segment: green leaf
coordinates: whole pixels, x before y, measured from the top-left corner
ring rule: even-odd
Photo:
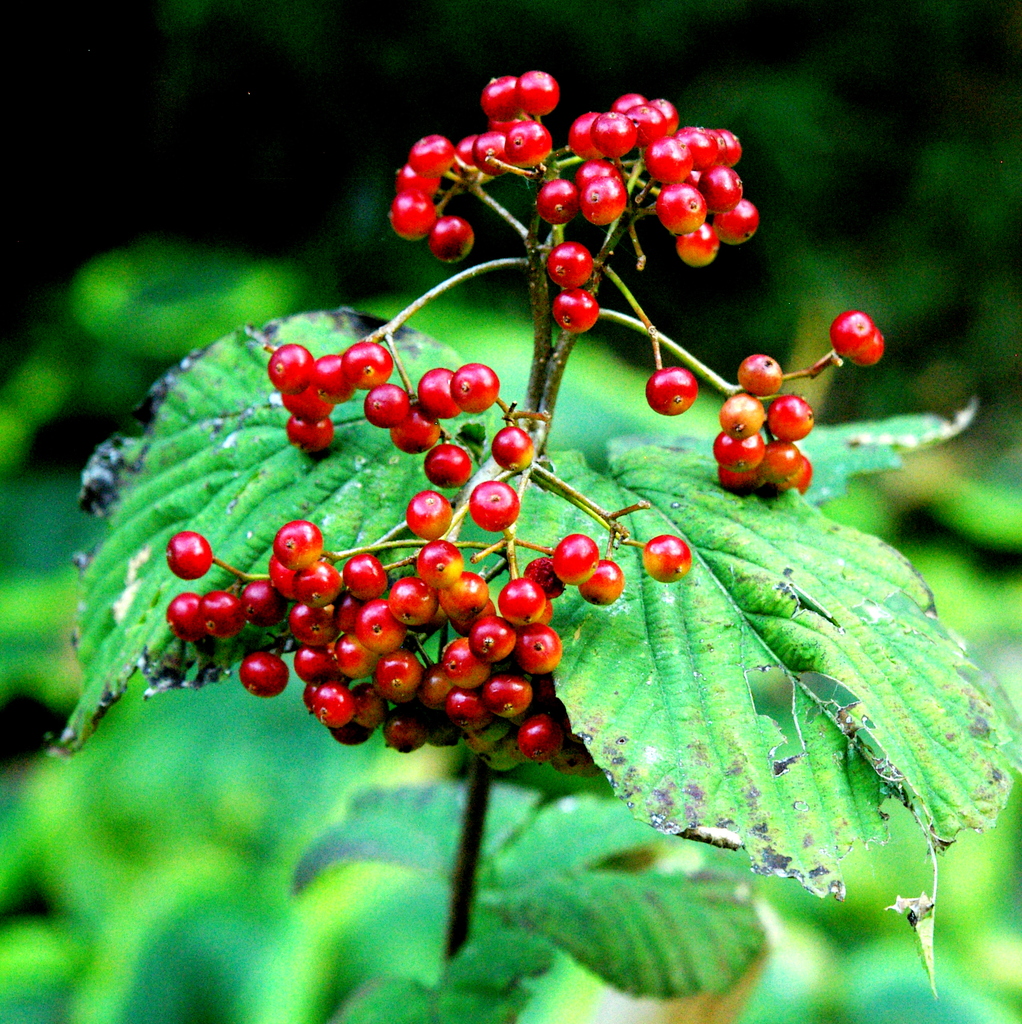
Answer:
[[[418,982],[408,979],[387,978],[371,980],[349,998],[340,1014],[335,1019],[335,1024],[439,1024],[435,992]]]
[[[845,494],[848,477],[900,468],[901,454],[931,446],[950,439],[969,426],[977,409],[974,402],[961,411],[950,421],[933,414],[921,414],[893,417],[880,421],[864,421],[833,426],[820,424],[799,445],[813,464],[813,481],[806,496],[811,505],[819,506]]]
[[[734,847],[744,844],[758,873],[796,877],[813,892],[844,895],[839,863],[854,841],[883,841],[887,834],[878,806],[888,794],[909,802],[938,843],[950,842],[961,828],[989,828],[1004,803],[1010,783],[1007,762],[997,748],[1007,737],[985,697],[966,677],[974,669],[934,617],[931,594],[906,560],[881,542],[830,522],[794,493],[773,500],[735,497],[718,488],[712,462],[702,453],[648,447],[627,449],[612,458],[614,482],[598,477],[571,455],[553,458],[559,475],[605,508],[621,508],[645,497],[655,507],[628,520],[640,542],[661,533],[680,533],[694,549],[694,569],[681,584],[667,588],[644,575],[636,548],[618,551],[629,583],[622,598],[607,610],[562,597],[556,622],[566,644],[557,684],[575,728],[635,814],[663,831]],[[533,501],[519,528],[523,535],[542,538],[586,528],[576,511],[549,496]],[[788,688],[794,716],[786,733],[756,705],[779,686]],[[788,742],[794,753],[777,760],[774,752]]]
[[[455,783],[439,783],[431,786],[372,790],[359,796],[343,822],[320,837],[303,856],[295,875],[295,888],[301,890],[323,870],[331,865],[359,861],[383,861],[448,875],[454,864],[458,832],[466,798],[465,788]],[[538,792],[497,784],[491,791],[482,850],[484,855],[496,849],[521,825],[539,799]]]
[[[79,624],[79,656],[86,674],[85,691],[60,741],[67,750],[80,747],[106,709],[123,694],[129,678],[140,668],[149,683],[149,693],[182,686],[200,686],[221,677],[236,660],[255,627],[231,641],[203,641],[199,656],[173,639],[165,622],[165,608],[174,594],[189,589],[209,590],[225,586],[233,577],[216,567],[199,582],[184,585],[166,569],[163,553],[168,538],[183,528],[198,530],[208,537],[217,556],[240,569],[265,572],[274,534],[282,523],[300,517],[318,522],[338,549],[375,540],[404,518],[406,503],[421,481],[419,461],[395,451],[386,432],[369,426],[362,416],[361,395],[335,409],[336,439],[326,454],[311,458],[289,445],[283,428],[287,417],[266,377],[263,341],[304,343],[315,355],[342,350],[377,325],[348,310],[300,315],[269,324],[261,333],[236,332],[186,360],[154,387],[145,411],[150,421],[143,437],[110,441],[98,450],[84,475],[85,499],[91,508],[111,515],[109,535],[84,572],[81,593],[83,610]],[[418,375],[434,365],[459,365],[456,354],[409,330],[396,338],[411,373]]]

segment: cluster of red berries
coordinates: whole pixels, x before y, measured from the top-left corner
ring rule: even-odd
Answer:
[[[678,256],[692,267],[706,266],[715,259],[720,243],[739,244],[752,237],[760,223],[756,207],[743,197],[741,180],[733,169],[743,152],[736,136],[726,129],[679,128],[679,114],[671,102],[631,93],[619,97],[606,112],[586,112],[573,121],[566,148],[554,151],[552,137],[540,119],[557,107],[560,91],[557,83],[547,72],[531,71],[519,77],[505,76],[493,80],[482,90],[481,106],[488,119],[488,130],[455,143],[442,135],[428,135],[411,146],[406,164],[399,170],[389,219],[396,234],[411,241],[427,237],[430,250],[443,261],[458,261],[469,253],[475,236],[464,218],[443,214],[450,199],[511,171],[540,182],[535,197],[536,216],[559,229],[579,215],[596,226],[612,225],[628,212],[634,221],[652,213],[675,238]],[[550,278],[563,289],[553,300],[552,316],[560,327],[576,334],[589,330],[597,321],[600,307],[595,297],[600,271],[589,248],[577,242],[562,242],[549,248],[546,265]],[[577,164],[571,179],[560,175]]]

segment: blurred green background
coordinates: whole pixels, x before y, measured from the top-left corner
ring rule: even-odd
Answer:
[[[905,471],[857,485],[827,513],[886,538],[911,556],[936,592],[938,610],[1017,705],[1022,704],[1022,453],[1017,429],[1022,377],[1022,4],[984,0],[896,3],[724,0],[619,6],[602,0],[473,4],[457,0],[384,8],[318,0],[169,0],[66,11],[28,10],[11,38],[13,175],[7,218],[12,303],[0,366],[0,1021],[35,1022],[322,1022],[354,981],[382,969],[428,973],[439,939],[436,894],[404,874],[344,870],[293,899],[289,874],[306,843],[339,815],[354,788],[455,770],[437,754],[402,758],[373,746],[341,751],[290,701],[256,702],[230,684],[142,703],[133,690],[70,763],[40,752],[74,704],[80,682],[69,640],[76,598],[71,554],[97,542],[103,527],[76,510],[77,475],[93,447],[113,430],[133,430],[130,411],[169,363],[242,323],[342,303],[385,314],[447,273],[421,246],[398,241],[386,224],[393,175],[414,140],[435,131],[458,138],[482,128],[477,96],[489,77],[542,67],[561,81],[562,106],[546,120],[559,140],[573,117],[631,90],[672,99],[685,122],[733,128],[746,148],[739,170],[764,222],[755,240],[696,272],[679,264],[663,231],[642,232],[650,264],[641,277],[618,261],[655,323],[728,376],[747,353],[766,350],[793,366],[823,353],[828,321],[845,307],[869,309],[887,336],[888,356],[871,371],[850,367],[812,386],[821,422],[930,410],[949,415],[978,396],[977,421],[959,440],[909,459]],[[818,902],[790,883],[758,882],[775,934],[775,951],[743,1019],[745,1023],[1005,1022],[1022,1020],[1022,803],[1017,794],[996,832],[966,836],[944,857],[937,925],[940,1002],[932,1003],[905,921],[882,908],[931,884],[923,847],[896,807],[889,847],[851,855],[847,903]],[[655,429],[638,396],[649,355],[637,336],[602,327],[583,340],[567,381],[559,438],[599,462],[601,436]],[[517,279],[489,276],[428,311],[416,325],[515,376],[523,375],[528,331]],[[565,965],[533,1019],[593,1020],[598,986]],[[478,232],[473,260],[515,253],[514,240],[494,216],[463,198],[456,205]],[[511,208],[524,202],[521,183],[500,180],[493,191]],[[690,414],[695,430],[711,430],[712,410]]]

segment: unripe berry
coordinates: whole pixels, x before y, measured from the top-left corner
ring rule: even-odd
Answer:
[[[739,385],[752,395],[766,397],[777,393],[783,381],[783,370],[773,357],[761,354],[747,356],[740,365],[737,374]]]
[[[748,394],[736,394],[726,400],[719,413],[719,421],[724,432],[733,438],[742,439],[760,431],[766,419],[766,413],[760,400]]]

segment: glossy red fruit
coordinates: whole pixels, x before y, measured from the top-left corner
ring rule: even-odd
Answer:
[[[743,472],[755,469],[762,462],[765,444],[762,435],[757,433],[741,439],[736,439],[722,431],[714,441],[713,448],[714,457],[718,464],[732,471]]]
[[[436,211],[432,199],[423,192],[408,190],[398,193],[392,201],[389,213],[389,217],[392,228],[398,236],[406,240],[415,241],[426,237],[433,227],[437,219]]]
[[[538,214],[545,222],[556,225],[569,223],[579,212],[578,188],[572,182],[565,179],[554,179],[543,184],[539,189],[536,200],[536,209]]]
[[[648,145],[643,155],[647,170],[652,178],[665,184],[683,183],[692,169],[692,157],[686,145],[672,136],[668,135],[655,140]]]
[[[514,626],[502,617],[492,615],[479,618],[472,626],[467,638],[470,648],[477,657],[489,663],[499,662],[511,656],[518,638]]]
[[[461,217],[448,215],[439,218],[433,226],[428,237],[428,246],[433,255],[443,262],[457,262],[467,257],[474,245],[474,232],[470,224]]]
[[[810,433],[814,425],[814,414],[810,404],[798,395],[788,394],[774,399],[770,406],[767,416],[767,426],[777,440],[791,442],[801,440]]]
[[[685,182],[666,185],[662,188],[656,202],[656,210],[658,218],[665,228],[673,234],[685,234],[696,230],[704,223],[707,212],[706,202],[699,190]]]
[[[620,113],[625,113],[632,107],[639,105],[647,104],[648,100],[644,95],[636,93],[626,93],[618,97],[612,104],[610,109],[615,112]]]
[[[551,75],[543,71],[530,71],[518,77],[516,84],[516,102],[522,112],[535,116],[543,116],[552,112],[559,102],[560,90],[558,83]]]
[[[590,160],[602,157],[602,153],[594,144],[591,137],[591,128],[596,119],[600,116],[600,112],[588,112],[577,117],[570,127],[568,137],[568,145],[572,152],[584,160]]]
[[[277,348],[270,356],[267,369],[271,381],[276,389],[285,394],[298,394],[310,385],[315,360],[307,349],[298,344],[287,344]]]
[[[565,584],[555,573],[553,560],[549,557],[543,556],[535,559],[526,566],[523,575],[539,584],[543,589],[549,600],[557,599],[564,592]]]
[[[316,359],[310,385],[324,402],[334,405],[346,402],[352,398],[356,390],[354,383],[349,381],[344,371],[343,360],[341,354],[329,354]]]
[[[222,638],[232,637],[241,631],[246,621],[241,601],[234,595],[226,591],[216,590],[203,595],[200,601],[200,614],[205,624],[206,632],[213,637]]]
[[[393,710],[382,727],[385,744],[400,753],[410,753],[420,748],[427,742],[429,735],[429,728],[422,714],[412,709]]]
[[[399,194],[408,191],[418,191],[432,200],[440,190],[441,184],[441,177],[425,177],[417,173],[409,164],[404,164],[395,175],[395,193]]]
[[[201,599],[199,595],[191,592],[186,592],[177,595],[171,600],[166,613],[166,619],[171,630],[179,639],[191,642],[195,642],[207,636],[205,622],[200,610]]]
[[[481,701],[488,710],[501,717],[512,718],[525,713],[532,703],[533,691],[531,684],[522,676],[509,673],[503,673],[489,677],[481,689]]]
[[[675,137],[687,145],[693,157],[693,170],[702,171],[711,166],[716,162],[718,151],[717,139],[698,127],[685,127],[674,133]]]
[[[297,520],[285,524],[277,531],[273,544],[273,555],[283,567],[290,570],[297,570],[305,568],[319,559],[323,550],[323,536],[318,527],[309,521]]]
[[[245,616],[248,622],[258,626],[266,627],[274,625],[282,620],[287,610],[287,600],[269,580],[256,580],[248,583],[241,592],[241,600]]]
[[[352,720],[362,726],[372,729],[379,727],[386,719],[388,707],[386,702],[373,687],[371,683],[364,682],[351,687],[351,693],[355,703],[355,713]]]
[[[860,365],[870,365],[878,360],[883,352],[883,341],[881,336],[878,355],[873,359],[875,348],[874,335],[878,334],[874,321],[865,313],[854,309],[841,313],[830,325],[830,338],[834,351],[840,356]],[[868,361],[861,361],[864,354]]]
[[[427,541],[439,539],[450,527],[453,516],[452,506],[445,496],[435,491],[425,490],[413,496],[406,509],[406,523],[413,534]]]
[[[671,583],[680,579],[690,571],[692,562],[692,555],[688,544],[680,538],[672,535],[660,535],[649,540],[645,545],[643,551],[643,566],[648,575],[659,582]]]
[[[396,426],[408,416],[411,406],[409,395],[402,387],[391,383],[386,383],[377,386],[368,391],[364,400],[363,409],[366,420],[375,427],[388,428]]]
[[[599,115],[594,121],[590,129],[590,138],[596,149],[606,157],[619,158],[623,156],[636,146],[638,134],[636,126],[626,114],[613,111]]]
[[[500,381],[495,371],[487,365],[478,363],[470,363],[462,366],[453,374],[450,385],[450,390],[452,398],[462,411],[472,413],[482,412],[490,408],[496,401],[499,395]]]
[[[580,212],[587,221],[598,226],[608,225],[619,218],[627,206],[628,196],[626,187],[617,175],[606,175],[586,184],[584,188],[580,187],[579,198]]]
[[[530,761],[547,762],[558,753],[563,745],[564,735],[561,726],[549,715],[542,713],[530,717],[518,728],[517,741],[519,749]]]
[[[343,582],[351,595],[359,601],[368,601],[381,597],[387,588],[387,575],[380,560],[369,552],[351,556],[345,564],[342,571]]]
[[[668,134],[673,134],[679,128],[679,114],[674,104],[667,100],[662,98],[650,100],[649,105],[654,107],[662,113],[665,119]]]
[[[483,613],[489,603],[489,586],[478,574],[468,571],[462,571],[455,581],[445,588],[438,588],[438,595],[441,608],[454,620],[473,621]]]
[[[330,729],[345,727],[353,719],[356,708],[356,702],[349,689],[343,682],[327,682],[314,686],[308,696],[307,705],[315,718]]]
[[[584,161],[576,170],[574,180],[575,185],[580,192],[597,180],[609,177],[614,178],[622,184],[624,183],[619,170],[609,161],[602,158]]]
[[[750,494],[760,486],[760,481],[758,469],[741,472],[734,471],[718,465],[718,479],[722,487],[732,493],[743,495]]]
[[[595,605],[602,606],[611,604],[619,598],[623,592],[625,584],[624,573],[616,562],[609,560],[600,560],[592,576],[578,586],[579,594],[588,602]]]
[[[742,183],[740,177],[732,168],[718,164],[704,170],[701,175],[698,187],[705,197],[708,210],[716,215],[734,210],[742,198]]]
[[[491,453],[494,459],[502,468],[518,472],[530,465],[534,457],[535,451],[533,440],[527,432],[516,426],[507,426],[498,431],[491,443]]]
[[[783,484],[797,475],[802,468],[802,454],[793,443],[779,440],[775,440],[768,443],[765,447],[762,459],[758,468],[759,476],[763,482],[778,485]]]
[[[437,367],[427,371],[420,379],[417,386],[417,393],[419,404],[423,411],[433,419],[452,418],[458,416],[462,411],[451,396],[450,384],[453,377],[453,371],[443,367]]]
[[[455,148],[456,154],[454,169],[461,173],[475,171],[477,167],[474,156],[474,145],[479,135],[474,134],[465,137],[458,142]]]
[[[297,418],[314,423],[329,417],[333,409],[335,403],[328,402],[322,398],[314,384],[310,384],[305,390],[297,395],[282,395],[282,403],[284,408]]]
[[[749,394],[739,393],[728,398],[721,407],[719,414],[719,420],[722,430],[733,438],[742,439],[760,431],[766,419],[766,413],[762,403],[759,399]]]
[[[517,520],[520,509],[520,502],[517,494],[512,487],[501,481],[484,481],[474,488],[469,499],[469,513],[474,522],[482,529],[491,532],[500,532],[508,528]]]
[[[599,547],[592,538],[581,534],[570,534],[560,540],[554,549],[552,560],[554,572],[563,583],[576,586],[590,578],[595,571],[600,559]]]
[[[294,669],[297,676],[306,683],[319,684],[332,680],[340,679],[341,675],[333,650],[328,646],[313,647],[302,645],[294,654]]]
[[[289,672],[287,666],[279,657],[267,652],[254,652],[245,656],[239,665],[239,678],[245,689],[256,696],[265,697],[276,696],[284,690],[288,681]]]
[[[439,444],[430,450],[424,459],[423,470],[428,480],[436,486],[447,488],[460,488],[470,479],[474,469],[474,465],[468,452],[459,446],[451,444]]]
[[[406,703],[415,699],[417,689],[422,678],[424,670],[422,665],[412,652],[402,649],[397,649],[381,655],[373,673],[373,685],[381,696],[394,703]]]
[[[555,296],[552,305],[552,314],[555,321],[561,328],[575,334],[586,332],[594,326],[599,318],[600,307],[594,296],[589,292],[581,288],[574,288],[562,292]]]
[[[718,146],[717,162],[726,166],[731,167],[738,163],[742,154],[742,146],[737,136],[728,129],[712,129],[712,133],[717,140]]]
[[[539,620],[545,609],[547,602],[546,594],[538,583],[525,577],[520,577],[508,581],[500,591],[497,603],[500,615],[514,626],[523,626]]]
[[[356,620],[355,637],[362,646],[373,653],[382,655],[398,649],[404,641],[407,633],[407,627],[394,617],[386,600],[376,599],[367,602],[359,612]]]
[[[294,585],[295,570],[286,569],[275,556],[271,556],[268,563],[268,570],[273,587],[285,598],[289,600],[295,600]]]
[[[494,720],[495,715],[482,704],[481,694],[478,689],[467,689],[455,686],[449,692],[445,700],[444,709],[449,719],[461,728],[468,730],[475,730],[483,728]]]
[[[759,214],[757,208],[748,200],[743,198],[733,210],[715,215],[713,225],[720,241],[725,244],[734,245],[742,244],[752,238],[759,226]]]
[[[362,726],[353,721],[342,727],[329,730],[334,739],[341,744],[348,746],[360,745],[365,742],[371,737],[373,730]]]
[[[475,655],[466,637],[460,637],[447,644],[439,661],[448,677],[455,686],[466,689],[473,689],[482,685],[489,676],[491,671],[489,663]]]
[[[637,131],[636,146],[644,148],[654,141],[668,135],[667,120],[662,112],[650,104],[641,104],[629,108],[624,114],[635,124]]]
[[[779,363],[770,356],[763,354],[755,354],[745,358],[739,366],[737,374],[739,385],[752,395],[759,397],[766,397],[777,393],[783,381],[783,371]]]
[[[427,178],[439,178],[450,169],[454,161],[455,151],[453,143],[443,135],[433,134],[420,139],[411,147],[408,157],[408,163],[417,174]]]
[[[660,414],[669,416],[678,415],[688,410],[694,402],[698,394],[698,384],[693,374],[683,367],[665,367],[654,372],[647,381],[645,392],[647,402],[652,409]]]
[[[579,242],[567,241],[556,246],[551,250],[547,260],[547,272],[550,279],[561,287],[569,289],[580,287],[586,283],[592,274],[594,263],[590,250]]]
[[[552,150],[552,139],[549,130],[537,121],[527,120],[516,123],[507,133],[505,139],[505,151],[507,162],[519,167],[536,167],[544,162]]]
[[[458,548],[448,541],[436,540],[423,546],[416,557],[416,571],[418,576],[430,586],[440,591],[444,590],[454,585],[464,571],[464,559]]]
[[[478,169],[491,176],[498,176],[505,173],[505,168],[495,161],[506,162],[505,143],[505,136],[503,132],[490,130],[477,136],[473,145],[473,158]]]
[[[387,599],[392,613],[401,622],[410,627],[423,626],[431,622],[438,610],[438,595],[436,589],[417,576],[409,576],[396,581],[392,587]]]
[[[318,608],[300,603],[293,606],[288,616],[288,623],[291,633],[299,643],[314,647],[327,645],[335,640],[339,632],[333,617],[333,610],[330,606]]]
[[[417,402],[412,402],[408,416],[390,430],[391,441],[398,450],[410,454],[422,454],[434,446],[440,438],[441,430],[439,423],[422,409]]]
[[[393,371],[393,359],[385,346],[372,342],[358,342],[349,347],[342,355],[343,372],[350,383],[360,390],[369,390],[387,382]]]
[[[448,693],[452,690],[453,684],[448,678],[443,670],[442,666],[434,664],[427,667],[424,673],[417,692],[418,701],[431,710],[443,710]]]
[[[483,88],[480,100],[481,106],[487,117],[493,120],[502,121],[512,120],[522,112],[517,92],[518,79],[514,76],[503,76],[493,79]]]
[[[802,453],[802,462],[799,469],[788,481],[791,487],[796,489],[804,495],[811,484],[813,473],[812,463],[804,453]]]
[[[206,574],[212,564],[213,554],[208,540],[200,533],[193,531],[183,531],[176,534],[169,540],[166,551],[167,564],[173,574],[182,579],[189,580],[196,579]]]
[[[328,418],[313,422],[307,421],[296,416],[292,415],[286,423],[286,433],[289,443],[308,454],[324,450],[331,444],[335,430],[332,420]]]
[[[676,251],[680,259],[689,266],[696,268],[706,266],[713,262],[719,250],[719,240],[713,227],[710,223],[704,223],[692,233],[678,235],[675,242]]]
[[[297,600],[314,607],[323,607],[333,603],[343,587],[341,573],[328,561],[318,561],[296,573],[294,580],[294,590]]]
[[[346,633],[338,638],[334,646],[334,651],[339,670],[345,677],[353,679],[369,677],[373,672],[380,656],[364,647],[353,633]]]

